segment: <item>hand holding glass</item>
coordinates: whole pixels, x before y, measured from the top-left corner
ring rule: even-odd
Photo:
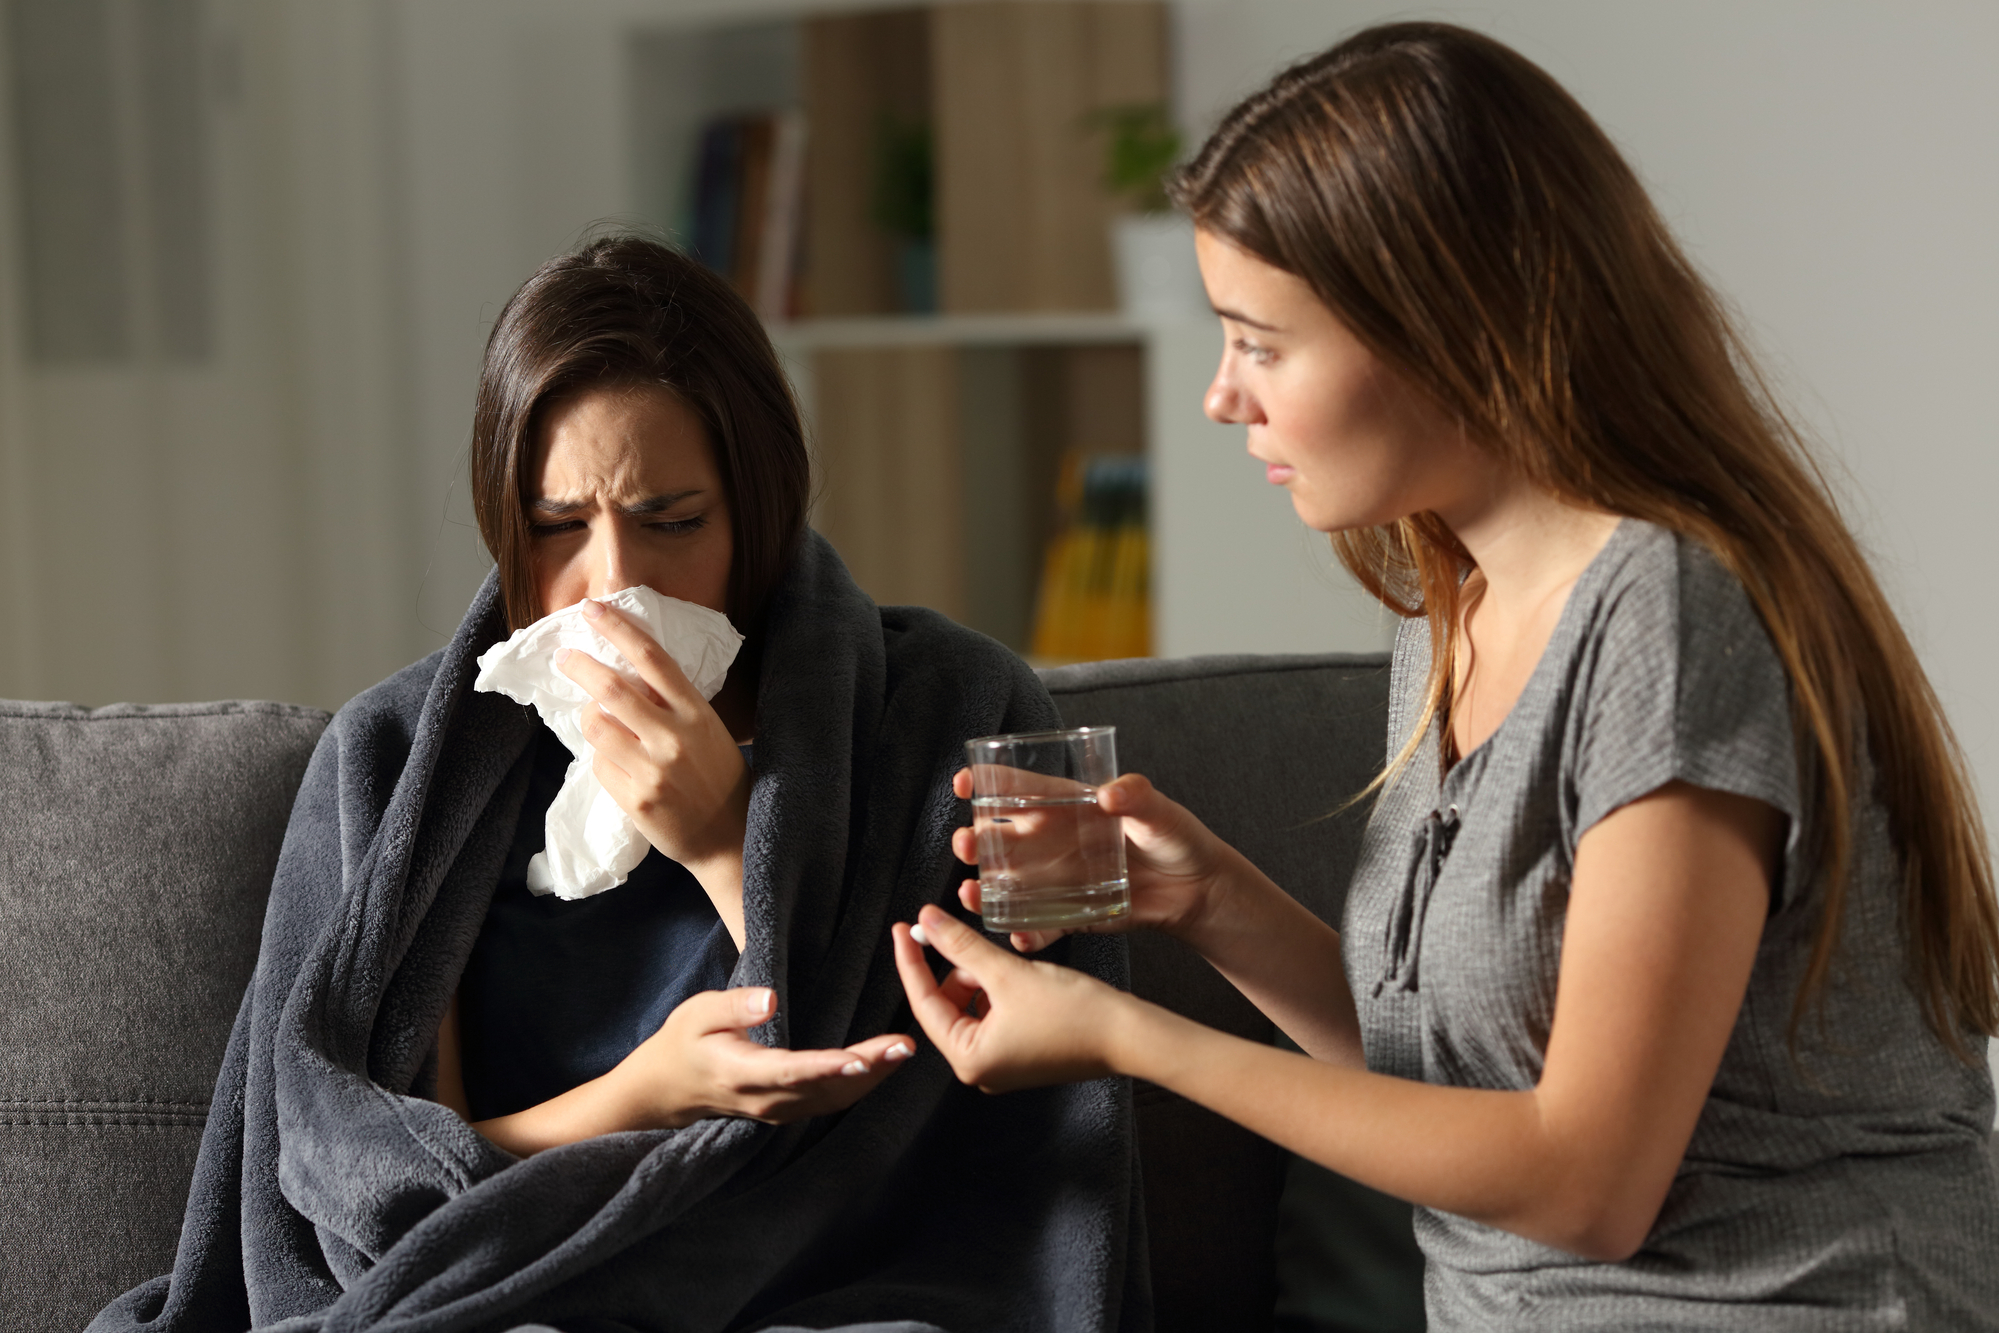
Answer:
[[[1121,820],[1099,809],[1096,790],[1116,777],[1115,728],[1092,727],[979,738],[966,743],[970,768],[982,916],[987,930],[1009,932],[1071,928],[1127,914],[1131,901]]]

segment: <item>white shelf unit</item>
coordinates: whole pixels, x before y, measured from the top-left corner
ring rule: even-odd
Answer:
[[[812,352],[827,349],[918,347],[968,348],[1137,344],[1144,352],[1155,653],[1161,656],[1231,653],[1378,652],[1392,645],[1396,619],[1359,589],[1333,559],[1327,541],[1298,522],[1286,494],[1266,483],[1260,466],[1245,454],[1242,428],[1209,422],[1200,406],[1220,345],[1214,319],[1138,320],[1107,313],[851,318],[798,321],[771,329],[810,422],[813,413]]]

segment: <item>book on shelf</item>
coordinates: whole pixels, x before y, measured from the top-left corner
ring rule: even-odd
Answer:
[[[1072,451],[1063,461],[1057,499],[1064,524],[1048,545],[1040,580],[1031,650],[1034,657],[1051,661],[1090,661],[1151,655],[1149,548],[1146,520],[1146,466],[1144,458],[1125,455],[1086,456]]]
[[[807,127],[802,111],[782,110],[719,117],[702,127],[696,161],[693,243],[696,256],[729,279],[763,319],[775,322],[795,315],[804,196]]]

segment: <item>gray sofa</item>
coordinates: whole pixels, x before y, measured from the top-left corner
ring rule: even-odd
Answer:
[[[78,1330],[109,1297],[169,1267],[214,1075],[256,952],[264,898],[293,795],[327,715],[271,702],[84,709],[58,704],[0,704],[0,1059],[0,1326],[8,1330]],[[1382,657],[1242,657],[1102,664],[1049,671],[1045,679],[1069,722],[1117,724],[1123,768],[1147,773],[1329,919],[1336,919],[1363,814],[1328,815],[1365,784],[1382,753],[1387,672]],[[1137,1096],[1153,1277],[1161,1330],[1420,1328],[1420,1299],[1406,1210],[1349,1186],[1159,1088]],[[1271,1025],[1193,954],[1160,937],[1133,940],[1135,989],[1227,1031],[1269,1041]]]

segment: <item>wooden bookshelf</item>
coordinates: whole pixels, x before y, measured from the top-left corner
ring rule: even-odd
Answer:
[[[637,142],[650,157],[639,173],[641,198],[671,227],[692,214],[684,186],[676,203],[670,178],[690,176],[685,139],[713,116],[802,111],[808,135],[797,317],[770,324],[802,393],[819,474],[814,519],[877,601],[927,604],[1025,651],[1044,552],[1055,527],[1055,484],[1064,452],[1145,452],[1144,328],[1116,312],[1109,238],[1117,203],[1102,187],[1103,139],[1092,112],[1167,97],[1166,10],[1156,0],[965,0],[947,4],[814,12],[802,18],[635,34]],[[931,126],[938,314],[902,314],[896,267],[902,244],[878,223],[874,188],[884,124],[924,122]]]
[[[940,309],[948,313],[1112,309],[1116,304],[1107,231],[1119,206],[1102,185],[1102,133],[1089,130],[1090,114],[1112,106],[1164,101],[1168,98],[1165,9],[1160,4],[1082,0],[984,0],[939,7],[932,19],[932,72],[937,132]]]
[[[927,9],[911,8],[816,16],[803,22],[802,98],[811,136],[807,172],[810,205],[807,217],[803,310],[811,316],[884,315],[898,310],[893,241],[873,220],[871,204],[878,131],[883,116],[926,120],[932,117],[931,15]]]
[[[1055,485],[1065,452],[1140,454],[1145,452],[1143,331],[1115,319],[947,317],[931,320],[863,319],[796,324],[778,333],[810,424],[819,489],[813,524],[833,541],[861,585],[880,601],[929,605],[1024,652],[1028,647],[1041,561],[1056,527]]]

